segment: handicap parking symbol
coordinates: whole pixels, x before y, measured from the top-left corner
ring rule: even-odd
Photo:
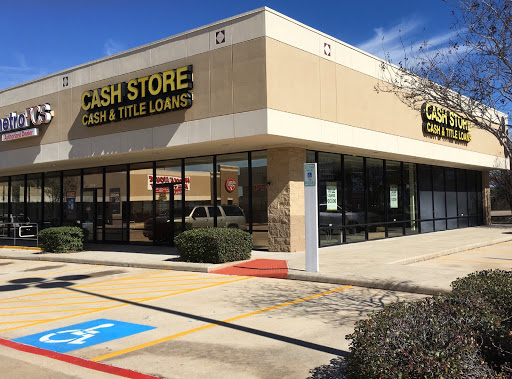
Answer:
[[[66,327],[47,331],[15,339],[13,341],[61,353],[62,353],[86,347],[120,338],[154,329],[155,327],[105,319],[98,319],[91,321],[73,325]]]

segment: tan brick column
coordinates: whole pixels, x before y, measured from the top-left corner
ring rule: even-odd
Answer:
[[[267,150],[267,177],[270,184],[268,188],[268,225],[269,231],[268,235],[269,251],[289,252],[304,251],[305,247],[304,235],[305,231],[303,165],[306,161],[306,150],[301,148],[275,148]]]
[[[489,171],[482,171],[482,195],[483,217],[483,221],[484,225],[491,225],[491,201],[490,192],[489,175]]]

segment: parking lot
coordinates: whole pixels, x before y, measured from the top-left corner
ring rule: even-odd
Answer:
[[[0,338],[141,372],[159,377],[172,378],[195,377],[306,378],[309,370],[347,352],[348,344],[344,337],[352,331],[354,322],[370,311],[392,301],[419,298],[419,295],[318,283],[161,270],[156,270],[3,259],[0,263]],[[48,377],[69,377],[69,364],[54,366]],[[26,377],[42,378],[38,360],[32,360],[27,370],[35,375]],[[9,353],[3,347],[0,351],[0,361],[10,362]],[[95,371],[90,370],[77,377],[103,377]]]

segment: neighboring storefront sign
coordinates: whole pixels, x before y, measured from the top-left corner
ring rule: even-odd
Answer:
[[[327,182],[326,185],[326,210],[329,211],[337,211],[337,183],[335,182]]]
[[[440,137],[446,139],[459,141],[465,143],[471,142],[472,138],[471,133],[471,129],[469,125],[469,121],[448,110],[426,102],[422,106],[421,112],[423,123],[423,131],[424,133]]]
[[[227,178],[225,182],[225,187],[227,191],[227,192],[231,193],[232,192],[236,189],[237,184],[235,180],[236,179],[231,178]]]
[[[48,124],[52,119],[53,113],[50,104],[47,103],[27,108],[19,114],[16,112],[11,112],[7,118],[0,118],[0,133],[2,133],[2,141],[8,141],[37,136],[39,135],[39,131],[38,127],[44,124]]]
[[[82,124],[86,126],[94,126],[111,122],[190,108],[193,100],[191,91],[193,87],[192,64],[159,73],[132,79],[126,82],[122,82],[83,92],[81,98],[81,109],[86,112],[82,117]]]
[[[398,186],[396,185],[390,185],[390,208],[398,208]]]
[[[156,184],[168,183],[181,183],[181,177],[169,176],[156,176]],[[147,189],[152,191],[153,187],[154,179],[153,175],[148,175],[148,184]],[[169,193],[169,187],[156,187],[156,193],[163,193],[161,194]],[[175,184],[174,187],[174,194],[182,194],[182,184]],[[188,191],[190,190],[190,177],[185,177],[185,190]]]
[[[67,210],[70,211],[74,211],[75,207],[76,192],[74,191],[67,191],[66,194]]]

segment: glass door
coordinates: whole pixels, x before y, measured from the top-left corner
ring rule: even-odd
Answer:
[[[86,235],[85,241],[90,242],[103,241],[103,189],[99,188],[92,189],[83,189],[83,215],[82,226]]]

